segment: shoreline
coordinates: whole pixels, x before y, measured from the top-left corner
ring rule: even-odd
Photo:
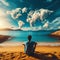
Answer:
[[[60,46],[60,42],[37,42],[37,46]],[[22,46],[23,43],[24,45],[24,42],[3,42],[5,43],[0,43],[0,46]]]

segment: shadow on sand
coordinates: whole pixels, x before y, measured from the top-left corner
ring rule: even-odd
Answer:
[[[59,60],[55,54],[49,53],[41,53],[38,52],[34,53],[33,57],[43,60]]]
[[[0,55],[0,60],[60,60],[56,55],[57,53],[56,52],[52,53],[46,53],[42,52],[44,53],[36,52],[32,55],[28,55],[22,52],[10,52],[12,53],[6,52],[1,52]],[[60,58],[60,55],[59,56]]]
[[[29,55],[27,56],[35,58],[39,60],[60,60],[55,54],[49,53],[45,53],[36,52],[32,55]],[[26,57],[25,55],[23,58]]]

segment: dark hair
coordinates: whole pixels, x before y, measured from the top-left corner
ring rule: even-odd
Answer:
[[[32,36],[30,35],[28,35],[28,40],[31,40]]]

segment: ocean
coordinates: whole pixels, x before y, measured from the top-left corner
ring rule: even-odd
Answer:
[[[41,42],[58,42],[58,40],[57,39],[50,36],[49,35],[56,30],[46,30],[34,31],[22,31],[19,30],[15,31],[0,31],[0,35],[6,35],[14,37],[7,41],[14,42],[23,42],[28,40],[27,37],[28,35],[32,35],[32,41]]]

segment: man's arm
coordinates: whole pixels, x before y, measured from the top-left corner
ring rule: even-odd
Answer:
[[[34,46],[33,46],[35,50],[37,44],[38,43],[34,42]]]
[[[25,46],[25,44],[23,44],[21,45]]]
[[[35,49],[37,44],[35,41]]]

